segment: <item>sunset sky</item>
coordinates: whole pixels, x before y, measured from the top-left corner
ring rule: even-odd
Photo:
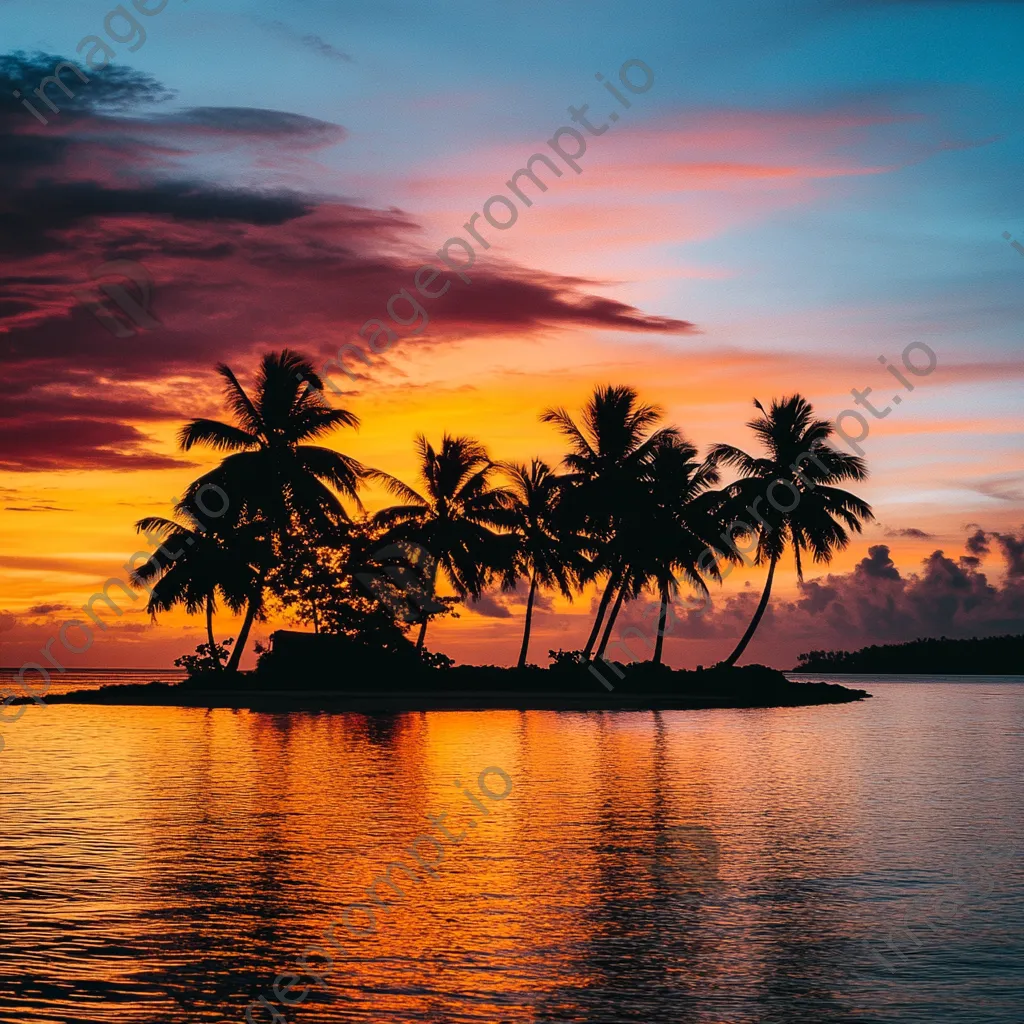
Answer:
[[[216,455],[176,450],[175,431],[193,416],[224,416],[214,364],[225,360],[245,379],[265,351],[291,346],[322,364],[384,307],[464,224],[537,151],[559,166],[507,231],[477,223],[490,246],[443,297],[423,301],[430,323],[355,370],[333,401],[360,416],[360,429],[338,431],[327,444],[414,483],[413,435],[474,434],[497,459],[562,458],[560,437],[537,417],[549,405],[578,409],[596,383],[632,384],[700,447],[727,441],[753,451],[752,402],[801,391],[828,420],[854,405],[850,390],[871,387],[879,407],[903,397],[862,442],[872,478],[856,490],[874,505],[877,521],[828,567],[809,566],[801,589],[790,559],[781,566],[776,602],[746,657],[790,668],[798,651],[942,635],[1020,632],[1024,614],[1024,453],[1022,447],[1024,259],[1011,242],[1024,239],[1023,4],[876,0],[707,0],[655,3],[537,3],[171,0],[159,13],[137,17],[147,37],[134,43],[122,17],[108,68],[89,71],[79,41],[104,31],[104,3],[0,0],[0,362],[0,665],[21,665],[143,544],[132,523],[160,513]],[[202,640],[203,622],[172,613],[153,625],[139,600],[70,666],[164,666]],[[430,645],[464,661],[510,662],[519,649],[524,595],[492,595],[431,628]],[[764,571],[732,573],[709,614],[693,618],[665,646],[671,665],[709,664],[727,654],[754,607]],[[75,298],[84,289],[101,298],[92,273],[111,260],[140,261],[152,278],[154,327],[118,338]],[[580,647],[589,626],[590,596],[542,601],[531,656],[543,665],[548,647]],[[76,101],[49,90],[60,109],[45,126],[20,104],[62,58],[80,62],[91,82],[64,73]],[[588,137],[577,175],[546,143],[582,104],[604,133]],[[884,370],[913,341],[930,346],[938,366],[908,393]],[[631,58],[650,66],[655,83],[623,107],[594,76],[623,88],[618,69]],[[640,605],[624,610],[622,626],[644,621]],[[222,613],[217,633],[231,636],[238,626]],[[258,639],[284,623],[258,623]]]

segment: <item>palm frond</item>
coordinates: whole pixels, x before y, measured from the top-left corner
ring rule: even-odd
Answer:
[[[217,450],[230,451],[251,450],[259,446],[260,442],[258,437],[251,433],[238,427],[215,420],[200,418],[192,421],[181,428],[178,434],[178,443],[182,450],[188,451],[197,444]]]
[[[234,413],[243,429],[256,436],[265,436],[266,428],[261,415],[242,387],[234,373],[226,363],[219,363],[215,369],[226,381],[224,396],[227,403]]]
[[[356,415],[344,409],[325,409],[319,406],[298,411],[288,419],[285,436],[288,441],[295,443],[317,439],[324,436],[339,427],[358,427],[360,421]]]
[[[412,505],[423,507],[429,506],[429,501],[412,488],[397,478],[381,470],[366,468],[364,472],[364,478],[385,488],[388,492]]]

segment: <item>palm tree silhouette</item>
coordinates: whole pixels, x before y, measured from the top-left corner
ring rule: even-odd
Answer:
[[[826,564],[851,541],[845,526],[860,534],[863,522],[874,520],[871,506],[852,493],[830,485],[846,480],[862,481],[869,475],[863,458],[842,453],[825,443],[835,430],[828,421],[814,418],[813,408],[806,399],[798,394],[772,401],[770,411],[754,400],[762,415],[746,423],[763,445],[767,454],[757,458],[729,444],[715,444],[708,454],[709,463],[737,468],[742,476],[728,488],[737,536],[758,535],[754,564],[769,564],[764,590],[751,623],[730,656],[722,664],[728,668],[735,664],[751,640],[767,608],[776,566],[787,546],[792,546],[799,580],[803,580],[803,552],[809,552],[815,562]],[[784,500],[774,500],[773,489],[783,483],[787,492]],[[759,520],[756,525],[737,521],[742,514]]]
[[[644,499],[647,465],[658,445],[679,435],[674,428],[650,429],[661,419],[662,413],[657,407],[639,403],[637,391],[629,386],[597,387],[583,409],[579,426],[563,408],[548,409],[542,414],[541,420],[555,425],[569,442],[570,452],[565,456],[567,513],[583,525],[590,537],[596,555],[592,574],[594,578],[606,573],[608,578],[583,656],[590,658],[611,599],[617,589],[621,592],[630,554],[627,543],[628,523]]]
[[[219,363],[216,370],[226,381],[224,396],[236,422],[232,424],[204,418],[192,420],[179,433],[180,448],[188,452],[195,444],[230,453],[217,468],[191,484],[182,503],[193,503],[198,492],[209,484],[222,488],[229,497],[229,522],[264,520],[278,536],[288,530],[294,517],[318,529],[329,530],[337,519],[348,520],[347,511],[330,487],[358,503],[356,491],[364,469],[355,459],[328,448],[303,443],[323,437],[339,426],[358,427],[359,419],[347,410],[326,408],[319,396],[322,384],[310,361],[288,349],[263,356],[251,399],[228,366]]]
[[[473,438],[443,434],[440,450],[435,450],[421,433],[414,442],[419,458],[423,495],[384,471],[366,470],[367,477],[381,483],[404,503],[383,509],[372,517],[373,524],[386,530],[381,542],[412,541],[425,547],[460,598],[478,597],[493,571],[506,570],[511,558],[511,539],[494,532],[507,521],[508,494],[502,489],[489,487],[489,479],[495,468],[483,446]],[[422,613],[416,647],[423,648],[429,616],[425,608]],[[428,590],[432,597],[434,583],[431,579]]]
[[[180,448],[188,452],[195,444],[230,453],[217,467],[191,483],[175,509],[188,516],[193,505],[204,511],[203,493],[210,489],[218,492],[226,507],[215,513],[221,534],[239,531],[248,538],[253,574],[247,585],[245,601],[246,614],[226,669],[236,671],[254,619],[263,612],[265,582],[274,565],[273,549],[291,530],[327,534],[350,517],[331,487],[358,504],[357,487],[366,469],[354,459],[331,449],[303,443],[322,437],[339,426],[358,426],[358,418],[348,410],[326,408],[318,394],[323,384],[310,362],[295,352],[287,349],[263,356],[251,398],[228,365],[218,363],[217,372],[226,380],[224,395],[235,422],[229,423],[203,418],[192,420],[179,433]]]
[[[704,575],[720,581],[721,575],[716,558],[706,566],[701,565],[701,555],[714,545],[721,529],[722,492],[710,490],[719,482],[719,473],[712,463],[698,461],[698,448],[682,437],[669,435],[660,439],[654,447],[645,474],[647,489],[644,503],[630,520],[629,567],[597,654],[599,658],[605,653],[616,611],[624,597],[638,597],[646,586],[652,586],[660,601],[658,624],[652,661],[661,665],[669,602],[679,591],[680,576],[704,597],[708,593]]]
[[[512,586],[520,577],[530,580],[525,617],[523,638],[518,661],[518,668],[526,667],[535,599],[539,587],[556,588],[571,601],[574,587],[586,564],[582,552],[583,539],[564,522],[559,503],[562,482],[542,460],[534,458],[529,466],[515,462],[501,464],[501,468],[509,479],[509,510],[511,514],[508,524],[516,539],[516,546],[508,582]]]
[[[245,559],[239,547],[222,535],[206,529],[197,516],[181,512],[184,523],[160,517],[146,517],[136,522],[136,530],[160,545],[157,553],[163,557],[159,562],[156,555],[132,572],[130,578],[133,585],[150,591],[146,610],[155,618],[157,613],[181,604],[190,615],[205,609],[207,634],[212,658],[216,648],[213,623],[219,589],[229,609],[237,613],[248,604],[256,572]],[[235,650],[243,648],[252,622],[249,618]],[[237,666],[233,650],[229,668]]]

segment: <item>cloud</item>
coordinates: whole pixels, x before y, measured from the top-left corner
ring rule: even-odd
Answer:
[[[965,543],[966,549],[970,555],[981,557],[987,555],[990,550],[987,534],[979,526],[967,539]]]
[[[968,550],[980,551],[978,534],[995,538],[1007,565],[1003,584],[994,584],[980,568],[980,557],[969,554],[953,560],[937,549],[921,561],[919,571],[905,574],[895,565],[887,544],[872,545],[852,571],[803,581],[794,599],[772,598],[747,658],[765,660],[767,651],[781,663],[794,664],[796,651],[827,648],[854,649],[875,643],[907,641],[921,637],[965,637],[1024,632],[1024,529],[1019,535],[980,531],[968,538]],[[739,593],[715,599],[710,609],[701,613],[695,600],[676,603],[676,620],[668,635],[692,640],[722,641],[714,657],[722,657],[748,626],[761,594],[749,585]],[[617,633],[632,623],[646,636],[653,637],[657,605],[649,601],[625,607]]]
[[[1020,538],[1011,533],[992,533],[991,536],[996,539],[1007,562],[1007,572],[1010,577],[1024,577],[1024,528],[1022,528]]]
[[[474,612],[488,618],[508,619],[523,613],[528,599],[529,585],[526,579],[520,579],[512,589],[506,590],[485,591],[479,599],[470,599],[468,606]],[[534,601],[534,612],[537,616],[554,611],[554,594],[538,589]],[[513,608],[520,609],[514,612]]]
[[[900,580],[900,574],[889,554],[889,548],[884,545],[869,547],[867,556],[855,567],[854,574],[870,579]]]
[[[997,544],[1007,565],[1007,574],[1011,577],[1024,577],[1024,528],[1021,529],[1021,535],[996,531],[986,532],[975,524],[969,524],[969,527],[977,527],[967,539],[966,548],[970,555],[978,559],[989,554],[993,541]]]
[[[973,490],[984,495],[1001,501],[1016,502],[1024,501],[1024,473],[1011,473],[991,477],[969,485]]]
[[[175,94],[150,76],[129,67],[112,63],[102,70],[88,71],[89,83],[78,82],[81,87],[71,87],[72,97],[65,97],[57,104],[61,113],[53,115],[50,126],[43,126],[30,112],[14,103],[5,106],[5,113],[13,113],[39,127],[52,127],[63,118],[72,119],[104,112],[115,112],[165,102],[173,98]],[[16,89],[31,96],[31,90],[24,87],[29,83],[36,84],[44,77],[51,75],[55,67],[68,58],[40,51],[16,51],[0,55],[0,91],[7,97]],[[10,153],[5,153],[5,163],[10,156],[16,161],[23,151],[17,147]],[[67,71],[63,74],[71,82],[75,81],[74,72]],[[37,106],[45,115],[50,112],[44,103]],[[69,62],[80,67],[78,56]]]
[[[921,539],[932,539],[934,535],[918,528],[909,527],[907,528],[894,529],[890,528],[885,530],[886,536],[895,537],[907,537]]]
[[[296,42],[331,60],[347,63],[352,63],[353,59],[350,55],[338,49],[315,34],[301,34],[283,22],[278,21],[260,23],[263,28],[291,41]]]
[[[475,613],[488,618],[508,619],[512,617],[512,611],[495,596],[484,593],[479,598],[470,599],[468,607]]]
[[[80,93],[91,95],[45,128],[14,104],[0,108],[0,146],[9,157],[0,168],[0,466],[13,471],[179,467],[186,464],[156,449],[148,424],[212,413],[212,364],[221,359],[245,367],[270,347],[297,346],[322,363],[373,317],[384,316],[389,299],[412,282],[443,239],[424,241],[419,223],[399,209],[373,209],[304,187],[236,186],[238,180],[296,180],[296,153],[343,142],[344,128],[288,112],[251,108],[204,107],[169,113],[124,114],[133,95],[145,106],[166,97],[156,82],[123,69],[112,78],[99,75]],[[539,271],[493,260],[477,260],[469,286],[456,277],[444,297],[427,301],[431,323],[419,336],[402,327],[394,347],[449,344],[473,336],[539,336],[582,328],[674,335],[694,330],[687,321],[654,315],[596,292],[608,283]],[[92,277],[97,267],[114,259],[140,262],[154,282],[150,309],[160,326],[120,339],[108,331],[79,297],[115,309]],[[20,55],[0,60],[0,89],[49,74],[60,57]],[[210,147],[216,151],[228,184],[210,179]],[[391,353],[375,363],[374,374],[393,366]],[[324,170],[315,164],[307,177],[319,187]]]
[[[56,612],[67,611],[71,611],[71,606],[65,604],[55,603],[45,603],[32,606],[27,609],[25,614],[32,616],[47,616]]]
[[[48,239],[48,245],[40,243],[37,251],[51,251],[63,245],[62,232],[97,218],[125,218],[138,215],[188,222],[233,221],[256,225],[278,225],[301,216],[311,208],[296,196],[266,195],[184,181],[155,183],[133,187],[113,188],[97,182],[40,183],[20,189],[17,208],[13,204],[0,215],[0,228],[11,238],[10,251],[30,251],[24,241],[30,227]]]
[[[148,448],[149,438],[134,426],[120,422],[61,416],[48,420],[20,418],[15,410],[14,416],[0,413],[0,471],[57,471],[71,469],[175,469],[195,465],[187,460],[154,452]]]
[[[47,511],[64,512],[68,512],[72,511],[71,509],[54,506],[38,504],[30,506],[5,506],[5,510],[19,512],[43,512]]]
[[[192,138],[203,132],[235,141],[238,137],[286,142],[289,146],[313,149],[336,144],[344,140],[347,134],[341,126],[299,114],[259,108],[231,107],[195,107],[171,114],[154,115],[148,123],[149,128],[158,135],[177,132]],[[124,120],[125,130],[145,130],[147,123]]]
[[[14,555],[0,554],[0,569],[12,569],[20,572],[43,573],[57,573],[91,579],[105,580],[111,576],[112,570],[116,572],[116,564],[112,565],[109,559],[105,559],[98,556],[74,555],[55,556],[43,555]]]

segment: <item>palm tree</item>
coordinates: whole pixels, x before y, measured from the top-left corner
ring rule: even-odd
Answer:
[[[218,363],[217,372],[226,380],[224,395],[235,422],[229,423],[203,418],[193,420],[181,429],[178,441],[185,452],[197,444],[229,453],[219,466],[191,484],[183,500],[193,504],[198,493],[208,487],[219,487],[229,496],[229,522],[264,520],[278,537],[289,529],[295,517],[305,525],[328,531],[336,520],[348,520],[347,511],[330,487],[358,503],[356,491],[364,469],[356,460],[331,449],[303,443],[321,438],[339,426],[358,427],[358,418],[347,410],[326,408],[318,395],[323,383],[309,361],[287,348],[279,353],[268,353],[262,359],[252,398],[247,394],[228,365]]]
[[[729,532],[739,536],[758,535],[754,564],[769,564],[765,587],[751,623],[730,656],[722,664],[727,667],[734,665],[750,642],[768,606],[776,565],[788,546],[793,549],[798,579],[803,580],[803,552],[809,552],[815,562],[826,564],[851,541],[846,527],[860,534],[863,523],[874,519],[871,506],[850,492],[831,486],[845,480],[863,481],[869,475],[864,460],[841,452],[825,443],[835,430],[827,420],[815,419],[812,405],[799,394],[772,401],[769,413],[756,399],[754,403],[762,415],[746,423],[762,443],[767,453],[757,458],[729,444],[713,445],[708,457],[714,465],[724,464],[738,470],[741,476],[728,488],[733,509],[758,520],[756,525],[737,518]],[[778,501],[772,491],[784,484],[785,498]],[[769,507],[757,509],[767,499]]]
[[[538,587],[557,587],[564,596],[572,600],[573,591],[585,562],[581,552],[582,540],[564,522],[559,503],[561,479],[541,459],[533,459],[529,467],[514,462],[501,465],[510,482],[509,488],[511,520],[509,524],[516,539],[516,547],[508,580],[511,586],[520,578],[528,578],[530,582],[525,616],[524,631],[518,662],[518,668],[526,667],[533,611]]]
[[[300,526],[327,536],[350,517],[332,488],[358,503],[357,487],[366,470],[356,460],[331,449],[303,443],[321,438],[339,426],[358,426],[358,418],[348,410],[326,408],[319,395],[323,383],[308,360],[289,349],[263,356],[252,397],[242,387],[231,368],[219,363],[216,371],[226,380],[224,394],[235,423],[202,418],[191,421],[179,432],[179,444],[185,452],[197,445],[231,453],[214,469],[193,482],[177,506],[178,513],[188,515],[193,505],[205,513],[209,504],[225,506],[210,512],[222,534],[241,530],[248,539],[253,573],[244,594],[245,617],[227,669],[236,670],[253,622],[264,608],[264,586],[287,534]],[[206,491],[213,491],[217,496],[203,498]]]
[[[608,578],[583,656],[590,658],[609,604],[616,590],[621,590],[630,554],[625,543],[629,520],[642,500],[646,467],[656,447],[667,439],[678,436],[674,428],[651,429],[663,415],[657,407],[639,403],[637,391],[631,387],[607,385],[596,389],[584,407],[579,426],[563,408],[548,409],[542,414],[541,420],[555,425],[569,442],[570,451],[563,461],[569,471],[566,478],[566,500],[570,516],[575,510],[575,516],[590,536],[595,554],[593,577],[606,573]]]
[[[424,547],[439,568],[460,598],[478,597],[492,573],[506,568],[511,559],[511,539],[494,532],[507,522],[508,495],[502,489],[489,487],[489,479],[495,468],[482,444],[468,437],[454,437],[445,433],[438,451],[420,434],[415,442],[424,494],[382,471],[366,470],[367,477],[381,483],[404,503],[381,510],[373,516],[372,525],[386,529],[381,542],[412,541]],[[425,607],[421,615],[417,649],[423,648],[429,615]]]
[[[238,544],[234,545],[223,535],[206,529],[196,516],[179,509],[185,523],[160,517],[146,517],[136,522],[136,530],[160,546],[150,560],[132,572],[130,579],[134,586],[149,590],[147,610],[155,618],[158,612],[168,611],[180,603],[190,615],[205,609],[207,634],[211,658],[216,650],[213,621],[219,590],[229,608],[237,613],[249,603],[256,571],[246,561]],[[239,661],[235,656],[244,646],[253,618],[248,614],[227,667],[233,671]]]
[[[661,664],[669,603],[679,590],[680,577],[701,594],[707,596],[706,575],[720,581],[721,575],[716,558],[702,565],[702,554],[714,545],[723,526],[720,510],[722,503],[721,493],[710,489],[719,482],[718,470],[710,463],[697,461],[698,449],[680,436],[666,436],[654,448],[645,475],[647,490],[644,503],[632,521],[631,554],[628,571],[596,656],[602,657],[609,641],[616,612],[625,597],[638,597],[646,586],[652,586],[660,601],[657,631],[652,660],[654,664]]]

